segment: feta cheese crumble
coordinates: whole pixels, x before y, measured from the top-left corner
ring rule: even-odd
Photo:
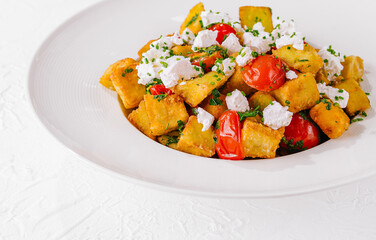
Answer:
[[[246,96],[244,96],[242,92],[241,92],[237,89],[235,89],[232,93],[228,94],[225,99],[228,109],[233,110],[239,112],[244,112],[250,110],[249,104],[247,99]]]
[[[321,93],[323,93],[334,103],[338,103],[339,107],[344,108],[346,107],[349,99],[349,93],[343,89],[333,88],[335,87],[328,86],[322,83],[318,83],[317,86],[318,90],[320,93],[320,97],[323,97]]]
[[[160,75],[160,77],[162,81],[166,88],[169,88],[175,86],[178,82],[180,80],[187,80],[192,79],[192,78],[197,76],[202,73],[202,69],[201,68],[197,68],[197,66],[192,65],[189,58],[186,58],[182,56],[174,56],[169,58],[165,61],[161,61],[162,67]]]
[[[193,32],[188,28],[187,28],[182,32],[181,37],[183,40],[183,42],[187,43],[189,45],[193,45],[195,38],[195,36]]]
[[[235,65],[236,67],[235,59],[227,58],[223,60],[217,60],[215,64],[212,68],[212,72],[213,71],[217,72],[218,70],[218,69],[224,73],[226,77],[230,77],[235,71]]]
[[[286,35],[291,36],[295,31],[296,33],[295,27],[295,23],[293,19],[292,19],[289,21],[282,20],[280,19],[276,19],[278,20],[274,21],[275,27],[271,34],[276,39],[282,36]]]
[[[242,47],[239,42],[239,40],[236,36],[236,35],[232,33],[222,42],[221,46],[227,49],[228,49],[228,53],[231,55],[232,54],[240,51]]]
[[[213,115],[212,115],[208,112],[203,109],[204,108],[198,107],[198,113],[197,118],[198,122],[202,124],[203,126],[202,131],[207,131],[213,123],[215,119]]]
[[[196,50],[197,52],[198,48],[202,48],[209,47],[213,45],[217,45],[218,43],[216,39],[217,37],[218,32],[216,31],[206,30],[202,30],[204,31],[200,31],[194,41],[192,48],[195,52]]]
[[[268,52],[271,48],[271,44],[273,44],[273,40],[270,34],[270,33],[264,31],[264,27],[260,21],[253,26],[252,30],[249,31],[244,33],[242,39],[243,37],[243,41],[246,46],[250,47],[251,50],[256,52],[260,54],[263,53]]]
[[[324,63],[324,70],[327,75],[328,79],[328,80],[333,81],[336,77],[340,75],[343,68],[342,64],[340,63],[344,61],[344,57],[339,55],[341,54],[340,53],[336,54],[336,52],[332,49],[331,45],[324,47],[320,49],[318,53],[321,58],[323,59]]]
[[[236,58],[236,63],[241,67],[245,66],[248,62],[254,59],[252,52],[252,51],[249,47],[245,47],[241,49],[238,56]]]
[[[294,79],[298,77],[296,73],[294,72],[296,71],[288,70],[290,71],[286,72],[286,78],[290,80]]]
[[[284,46],[291,45],[296,49],[299,50],[303,50],[304,48],[304,36],[299,32],[294,32],[293,35],[284,35],[277,39],[275,43],[276,43],[276,48],[278,49]]]
[[[264,124],[271,128],[275,130],[279,129],[281,127],[288,126],[290,123],[292,119],[293,113],[289,111],[288,110],[288,106],[283,107],[279,102],[275,101],[274,101],[266,107],[263,111]]]
[[[228,13],[217,12],[209,11],[202,11],[200,15],[202,20],[203,26],[204,27],[214,23],[224,23],[229,24],[227,23],[232,23],[232,19]]]

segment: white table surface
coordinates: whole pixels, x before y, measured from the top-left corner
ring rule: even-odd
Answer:
[[[0,197],[0,240],[46,239],[50,240],[61,239],[154,239],[158,240],[173,239],[280,239],[309,240],[314,239],[367,240],[376,239],[376,176],[359,182],[329,190],[298,196],[281,198],[240,200],[204,198],[157,191],[128,183],[88,166],[54,139],[39,123],[32,113],[26,98],[26,87],[28,66],[36,49],[52,30],[65,20],[96,1],[85,0],[0,0]]]

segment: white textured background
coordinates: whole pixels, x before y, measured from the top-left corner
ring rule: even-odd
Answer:
[[[313,239],[370,240],[376,239],[376,177],[331,190],[293,197],[266,199],[234,200],[230,199],[210,199],[180,195],[156,191],[127,183],[87,166],[50,136],[40,125],[29,109],[26,98],[27,69],[35,50],[50,32],[66,19],[97,1],[84,0],[0,0],[0,176],[0,240],[87,239],[145,239],[149,240],[182,239],[278,239],[309,240]]]

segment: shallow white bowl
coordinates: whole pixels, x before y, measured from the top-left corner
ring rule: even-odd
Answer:
[[[365,121],[351,125],[349,130],[338,139],[331,140],[313,149],[292,155],[269,160],[239,161],[230,161],[198,157],[170,149],[149,139],[131,125],[123,115],[117,100],[116,93],[106,89],[98,83],[100,76],[111,63],[126,57],[137,57],[136,52],[149,40],[176,31],[189,10],[196,2],[188,1],[179,2],[171,0],[158,1],[134,0],[128,1],[112,0],[102,2],[91,7],[75,16],[58,28],[42,45],[36,54],[30,69],[28,86],[30,101],[37,115],[45,127],[61,142],[68,148],[86,160],[114,175],[120,176],[124,179],[157,188],[208,196],[233,197],[259,197],[288,195],[318,190],[339,185],[369,176],[376,172],[376,127],[374,110],[370,110]],[[376,55],[374,42],[374,31],[369,31],[367,26],[374,22],[372,2],[358,2],[357,8],[363,11],[353,11],[352,3],[336,1],[316,1],[309,6],[305,1],[253,1],[247,4],[267,4],[273,9],[274,17],[295,18],[298,30],[305,33],[308,41],[318,47],[329,44],[348,55],[355,54],[364,58],[367,73],[364,88],[370,92],[375,85]],[[210,0],[204,2],[206,9],[227,12],[237,17],[238,7],[248,3]],[[375,105],[375,96],[371,94],[371,105]]]

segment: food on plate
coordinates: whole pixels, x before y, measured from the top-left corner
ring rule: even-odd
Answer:
[[[366,92],[362,88],[364,73],[363,59],[357,56],[346,56],[338,52],[330,44],[316,50],[302,32],[296,31],[294,20],[282,20],[279,16],[273,19],[271,9],[267,7],[247,6],[240,7],[238,19],[225,13],[205,9],[203,4],[199,3],[192,8],[178,31],[158,37],[154,36],[138,51],[139,59],[125,58],[110,65],[99,81],[104,87],[117,92],[123,108],[131,112],[125,115],[132,124],[149,138],[173,149],[199,156],[235,160],[278,157],[312,148],[330,139],[339,137],[345,133],[352,123],[360,121],[367,116],[366,112],[371,106]]]

